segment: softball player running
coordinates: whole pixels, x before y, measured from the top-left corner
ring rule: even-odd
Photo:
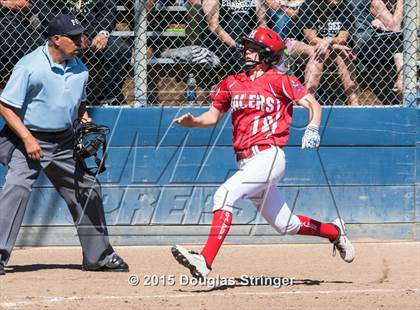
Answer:
[[[189,113],[175,119],[174,122],[186,127],[203,128],[215,126],[223,117],[228,110],[232,108],[233,145],[239,170],[223,184],[219,187],[214,196],[213,219],[208,239],[200,254],[188,250],[178,245],[172,247],[172,254],[178,262],[189,269],[194,277],[203,278],[209,274],[213,262],[230,228],[232,220],[232,209],[242,198],[249,198],[267,221],[280,235],[311,235],[329,239],[344,261],[349,263],[353,261],[355,253],[353,246],[347,237],[344,222],[338,218],[331,223],[323,223],[302,215],[296,215],[291,213],[283,195],[276,186],[285,173],[286,159],[282,149],[287,143],[292,116],[293,105],[294,101],[308,110],[310,117],[310,121],[302,139],[302,148],[317,148],[320,143],[319,127],[322,113],[320,105],[296,77],[279,72],[275,67],[282,56],[285,45],[278,33],[266,28],[258,27],[247,37],[242,39],[243,53],[248,69],[244,72],[229,76],[221,82],[211,96],[213,103],[208,111],[196,117]]]

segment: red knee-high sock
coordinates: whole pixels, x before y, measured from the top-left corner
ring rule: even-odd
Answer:
[[[212,224],[208,238],[208,239],[201,253],[204,257],[206,261],[208,267],[210,268],[225,238],[229,231],[231,225],[232,219],[232,213],[227,211],[222,210],[218,210],[214,212],[213,217]]]
[[[318,236],[320,237],[327,238],[331,240],[335,240],[339,236],[339,232],[336,226],[332,224],[320,222],[302,215],[297,215],[301,222],[301,226],[297,234],[304,235]]]

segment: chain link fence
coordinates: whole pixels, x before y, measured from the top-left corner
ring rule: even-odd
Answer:
[[[59,13],[70,13],[76,16],[86,28],[86,49],[81,58],[87,64],[91,74],[88,90],[90,105],[118,106],[185,105],[210,105],[209,93],[226,75],[243,70],[245,66],[241,59],[240,44],[242,38],[258,25],[267,26],[278,32],[285,40],[287,48],[278,69],[296,75],[317,97],[325,105],[413,105],[418,97],[419,52],[417,47],[419,38],[418,0],[274,0],[146,0],[119,1],[101,0],[63,0],[49,1],[9,0],[0,2],[1,39],[1,65],[0,88],[3,88],[17,60],[28,52],[45,43],[45,31],[49,20]],[[98,48],[98,36],[111,33],[105,48]]]

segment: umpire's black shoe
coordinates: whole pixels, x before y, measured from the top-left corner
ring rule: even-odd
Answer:
[[[83,266],[83,271],[93,271],[114,272],[129,272],[129,267],[127,263],[119,256],[115,253],[114,253],[109,262],[108,262],[103,266],[96,268],[94,268]]]
[[[4,266],[0,261],[0,276],[7,274],[6,273],[4,267]]]

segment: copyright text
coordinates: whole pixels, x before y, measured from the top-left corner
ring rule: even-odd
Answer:
[[[155,274],[151,275],[133,275],[129,275],[128,282],[131,286],[148,286],[152,287],[159,286],[173,286],[177,285],[182,286],[201,286],[211,288],[222,286],[269,286],[275,288],[280,288],[283,286],[290,286],[294,285],[294,278],[280,277],[255,276],[251,275],[242,275],[239,277],[222,277],[218,275],[214,277],[207,277],[202,279],[198,279],[188,275],[159,275]]]

